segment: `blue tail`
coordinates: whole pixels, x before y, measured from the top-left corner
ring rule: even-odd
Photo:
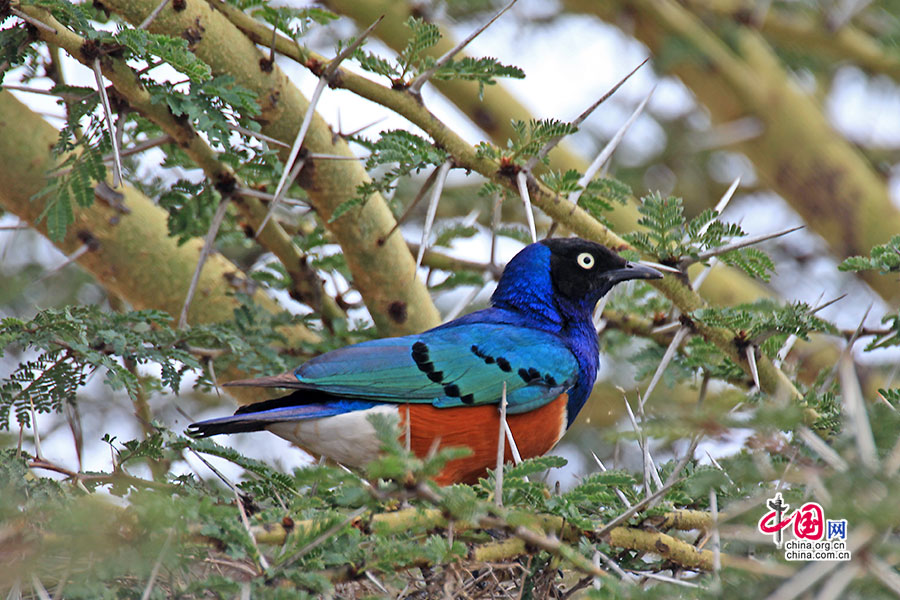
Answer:
[[[201,438],[222,434],[259,431],[274,423],[322,418],[375,407],[376,402],[351,400],[332,400],[326,403],[305,402],[299,397],[304,392],[297,392],[285,397],[256,403],[240,407],[233,416],[219,418],[193,423],[188,426],[187,433],[190,437]]]

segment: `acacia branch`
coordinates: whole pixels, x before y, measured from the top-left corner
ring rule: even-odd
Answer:
[[[333,214],[343,203],[357,198],[357,187],[371,180],[359,161],[323,160],[306,164],[298,179],[319,216],[341,245],[346,262],[353,275],[353,285],[361,294],[379,330],[386,334],[398,334],[424,330],[439,324],[440,317],[423,282],[416,277],[413,258],[402,239],[392,236],[379,245],[378,241],[391,229],[395,220],[382,196],[376,192],[336,220],[330,221]],[[260,107],[259,121],[264,134],[287,143],[296,139],[309,103],[276,64],[272,65],[261,51],[227,19],[202,0],[187,0],[182,10],[174,11],[171,5],[165,8],[149,27],[150,32],[192,38],[191,50],[211,67],[213,74],[230,74],[237,83],[257,94]],[[303,145],[311,153],[336,156],[353,156],[346,141],[333,133],[318,113],[314,113]],[[103,0],[102,5],[133,23],[140,23],[156,6],[156,0]],[[321,75],[330,61],[322,57],[312,70],[317,76]],[[272,33],[269,29],[262,45],[269,47],[272,41]],[[282,150],[282,159],[287,158],[287,150]]]

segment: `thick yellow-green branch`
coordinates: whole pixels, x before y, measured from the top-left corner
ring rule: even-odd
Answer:
[[[360,163],[352,160],[308,160],[298,178],[318,214],[340,244],[356,288],[361,294],[379,330],[386,334],[417,332],[439,324],[440,317],[423,282],[416,277],[414,260],[401,236],[392,236],[382,243],[378,243],[396,223],[382,195],[376,193],[337,220],[329,222],[336,208],[357,196],[357,186],[371,180]],[[187,0],[182,3],[169,3],[149,26],[151,31],[189,39],[194,53],[211,67],[214,74],[230,74],[237,83],[257,94],[261,112],[258,118],[264,134],[289,144],[293,142],[298,133],[309,103],[278,66],[268,62],[268,58],[226,18],[202,0]],[[344,140],[334,135],[324,120],[315,112],[302,146],[309,152],[352,157],[352,153]],[[102,0],[103,6],[134,24],[139,23],[159,5],[158,0]]]

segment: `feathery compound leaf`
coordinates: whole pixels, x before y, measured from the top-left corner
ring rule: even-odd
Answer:
[[[447,80],[461,79],[479,82],[479,99],[483,99],[484,85],[494,85],[498,77],[521,79],[525,77],[524,71],[517,67],[500,63],[497,59],[489,57],[477,58],[465,57],[457,61],[450,61],[439,68],[434,74],[434,79]]]
[[[681,198],[673,197],[664,198],[657,191],[641,199],[639,211],[642,216],[637,223],[646,228],[647,232],[641,232],[625,236],[629,241],[640,249],[656,256],[662,262],[675,262],[681,255],[682,241],[685,234],[685,219],[683,213],[683,203]]]
[[[883,273],[896,272],[900,271],[900,234],[892,237],[886,244],[874,246],[871,251],[869,257],[856,256],[848,258],[841,263],[838,267],[840,271],[854,271],[877,270]]]
[[[578,128],[573,124],[555,119],[548,119],[538,120],[532,119],[527,122],[519,120],[513,121],[512,126],[518,139],[508,141],[507,148],[503,152],[503,156],[520,164],[524,164],[527,159],[538,154],[545,144],[557,138],[564,137],[576,132]]]
[[[211,78],[211,68],[190,51],[187,41],[182,38],[175,38],[168,35],[151,33],[141,29],[126,28],[117,32],[110,40],[123,45],[131,51],[134,58],[139,58],[151,62],[153,57],[161,59],[173,68],[187,76],[193,81],[200,83],[207,81]]]
[[[402,79],[408,74],[412,73],[416,74],[430,67],[434,62],[434,58],[421,55],[424,51],[433,46],[442,38],[438,26],[416,17],[409,17],[404,24],[412,31],[406,45],[397,58],[400,68],[400,78]]]

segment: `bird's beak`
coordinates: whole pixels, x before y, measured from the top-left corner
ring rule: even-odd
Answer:
[[[663,277],[662,273],[651,267],[639,263],[627,262],[623,268],[607,272],[605,277],[613,284],[628,280],[637,279],[659,279]]]

